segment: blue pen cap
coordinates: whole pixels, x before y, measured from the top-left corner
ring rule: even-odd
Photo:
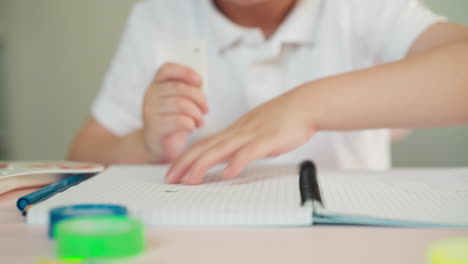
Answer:
[[[118,205],[106,204],[77,204],[79,205],[64,206],[55,208],[49,211],[49,231],[48,229],[49,238],[55,238],[54,233],[54,229],[55,225],[64,220],[69,219],[80,217],[93,216],[127,216],[127,208],[123,206]]]

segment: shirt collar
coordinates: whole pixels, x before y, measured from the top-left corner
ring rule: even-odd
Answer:
[[[299,0],[296,5],[288,16],[271,38],[270,42],[280,45],[284,43],[303,44],[313,44],[315,35],[316,26],[319,20],[321,5],[322,0]],[[260,30],[255,28],[246,28],[233,23],[218,10],[212,0],[205,0],[208,20],[209,26],[213,29],[216,42],[216,47],[221,52],[242,41],[253,42],[248,40],[256,39],[257,41],[264,40]]]
[[[215,44],[219,51],[221,51],[238,42],[242,37],[249,29],[238,25],[234,23],[226,17],[219,11],[215,5],[214,0],[205,0],[206,6],[208,21],[208,25],[213,31],[215,39]]]
[[[289,15],[283,22],[271,38],[272,42],[288,43],[299,44],[311,44],[314,42],[316,34],[315,33],[321,13],[321,0],[299,0],[298,2]]]

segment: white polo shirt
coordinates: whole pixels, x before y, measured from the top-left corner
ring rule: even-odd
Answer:
[[[191,135],[191,142],[221,130],[258,105],[306,82],[403,58],[416,38],[431,25],[445,19],[434,14],[415,0],[301,0],[270,39],[266,40],[259,29],[240,27],[229,20],[218,11],[210,0],[147,0],[137,2],[131,14],[119,48],[105,79],[103,86],[92,107],[92,114],[99,123],[116,135],[125,135],[142,127],[142,105],[144,93],[160,66],[177,58],[175,44],[193,40],[204,40],[207,44],[207,83],[205,92],[211,111],[206,118],[204,127]],[[387,169],[390,165],[390,132],[386,129],[343,132],[326,131],[317,133],[306,145],[273,160],[279,162],[298,162],[304,159],[313,159],[321,168],[348,169]]]

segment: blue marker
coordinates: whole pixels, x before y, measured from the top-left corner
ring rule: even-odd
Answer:
[[[77,175],[70,176],[60,181],[47,186],[36,191],[26,195],[18,199],[16,204],[18,209],[25,215],[25,210],[29,205],[37,203],[46,199],[73,186],[89,178],[95,174],[75,174]]]

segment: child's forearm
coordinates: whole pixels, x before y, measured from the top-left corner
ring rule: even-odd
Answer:
[[[106,135],[101,134],[103,133],[96,133],[91,136],[89,136],[85,133],[80,134],[73,145],[68,156],[68,158],[72,160],[91,161],[106,164],[118,164],[116,163],[132,164],[153,163],[151,156],[145,146],[143,135],[143,131],[139,130],[128,135],[121,137]]]
[[[451,44],[396,62],[308,83],[296,89],[300,99],[311,112],[316,120],[312,120],[320,130],[348,130],[378,128],[409,128],[454,125],[468,123],[468,39]]]
[[[204,139],[191,147],[173,163],[168,171],[166,180],[170,183],[200,184],[207,170],[222,162],[229,162],[223,173],[223,178],[230,179],[238,175],[243,168],[253,161],[261,158],[274,157],[293,150],[309,141],[318,130],[354,130],[378,128],[407,128],[450,125],[468,123],[468,75],[464,68],[468,61],[468,33],[465,27],[444,23],[430,28],[414,42],[408,54],[409,58],[393,63],[307,83],[267,102],[250,111],[229,127]]]

